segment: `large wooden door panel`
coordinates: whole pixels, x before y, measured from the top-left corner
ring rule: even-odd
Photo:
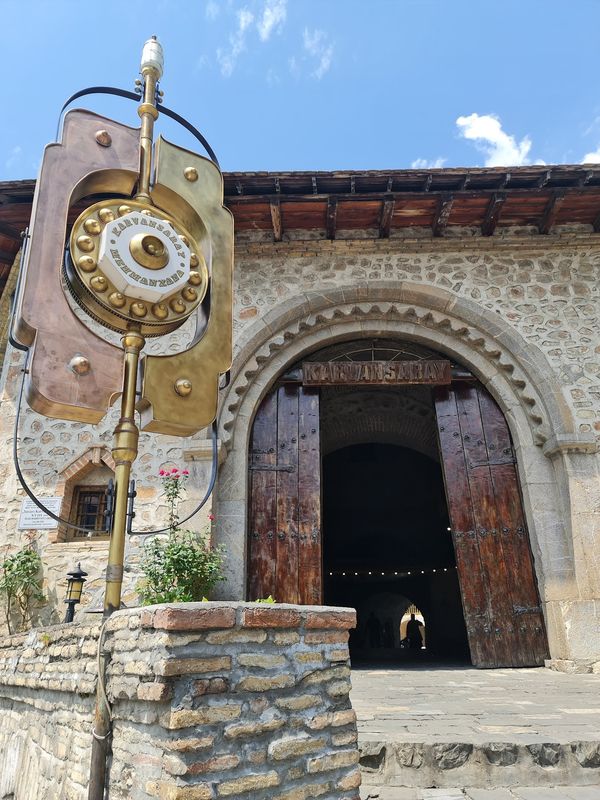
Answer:
[[[249,464],[250,488],[248,597],[253,600],[272,595],[278,602],[317,604],[322,603],[322,578],[320,462],[319,389],[286,383],[272,391],[265,399],[258,410],[252,430]]]
[[[473,663],[479,667],[522,666],[540,666],[548,656],[545,631],[519,488],[517,471],[508,427],[501,411],[493,399],[480,384],[459,384],[448,387],[437,387],[435,394],[440,449],[465,619]]]

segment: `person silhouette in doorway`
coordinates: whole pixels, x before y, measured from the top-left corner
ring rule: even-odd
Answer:
[[[382,641],[382,630],[380,621],[372,610],[366,622],[366,629],[368,637],[369,645],[372,648],[377,648],[381,647]]]
[[[424,627],[422,622],[416,619],[414,613],[411,612],[410,619],[407,624],[406,633],[406,637],[408,640],[409,649],[422,649],[423,638],[421,629]]]

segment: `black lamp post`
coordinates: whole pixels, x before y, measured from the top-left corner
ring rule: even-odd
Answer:
[[[73,622],[75,605],[80,602],[83,586],[86,580],[87,573],[81,569],[81,564],[78,563],[77,568],[66,574],[68,583],[65,601],[68,605],[65,617],[65,623]]]

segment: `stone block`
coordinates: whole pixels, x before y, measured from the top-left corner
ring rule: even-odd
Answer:
[[[140,701],[163,702],[168,700],[172,697],[173,691],[172,686],[166,683],[160,682],[141,683],[137,689],[137,696]]]
[[[297,757],[312,753],[325,747],[327,741],[323,738],[314,738],[304,734],[297,736],[288,736],[271,742],[268,747],[268,756],[270,760],[280,761]]]
[[[361,783],[361,774],[359,768],[349,773],[345,776],[336,782],[336,788],[338,789],[345,790],[354,789],[359,787]]]
[[[229,704],[225,705],[213,706],[196,710],[178,710],[172,711],[161,718],[161,722],[167,729],[177,729],[189,727],[207,725],[230,721],[237,718],[241,715],[242,708],[242,704]]]
[[[507,743],[488,743],[483,745],[483,751],[489,763],[498,766],[508,766],[513,764],[517,761],[518,753],[518,749],[515,744]]]
[[[242,626],[252,628],[291,628],[298,627],[301,622],[301,615],[299,611],[292,609],[286,609],[271,605],[261,605],[256,607],[245,608],[242,613]]]
[[[191,694],[195,697],[202,696],[208,694],[221,694],[226,692],[229,690],[230,684],[229,680],[221,677],[213,678],[193,681]]]
[[[276,676],[265,677],[247,676],[243,678],[237,683],[236,688],[239,691],[262,692],[294,686],[295,680],[292,675],[285,674],[275,675]]]
[[[276,706],[281,709],[294,711],[303,710],[317,705],[321,702],[321,698],[319,695],[311,694],[305,694],[287,698],[278,698],[275,702]]]
[[[235,768],[240,764],[240,759],[238,755],[234,754],[228,754],[215,756],[207,760],[194,762],[188,765],[188,774],[195,775],[211,772],[220,772]]]
[[[172,658],[159,661],[154,664],[154,671],[156,675],[165,676],[179,676],[193,674],[219,672],[231,670],[231,656],[215,656],[204,658],[200,657],[196,658]]]
[[[328,792],[330,787],[329,783],[322,783],[312,784],[295,787],[273,797],[273,800],[308,800],[312,798],[317,798]]]
[[[359,752],[355,749],[350,750],[343,750],[332,753],[328,753],[308,760],[307,765],[307,772],[311,774],[348,767],[358,764],[359,758]]]
[[[226,739],[233,739],[258,736],[262,734],[280,729],[285,723],[285,719],[281,717],[275,717],[265,720],[260,720],[230,725],[225,728],[224,735]]]
[[[452,743],[448,744],[440,744],[432,746],[432,752],[435,763],[440,769],[445,770],[455,769],[466,763],[473,750],[473,745],[466,743]]]
[[[346,630],[356,628],[356,612],[352,610],[334,611],[324,609],[317,611],[312,610],[306,612],[305,621],[305,625],[306,629],[339,629]]]
[[[600,767],[600,743],[597,741],[593,742],[579,741],[571,744],[572,751],[575,757],[581,766],[587,768],[596,768]]]
[[[145,785],[146,793],[161,800],[212,800],[214,795],[211,785],[206,783],[189,786],[180,786],[164,781],[154,781]]]
[[[526,746],[526,748],[531,755],[534,762],[540,766],[545,767],[554,767],[559,763],[562,751],[561,745],[557,743],[534,743]]]
[[[244,793],[257,791],[274,787],[280,785],[280,778],[276,771],[270,771],[266,773],[250,774],[234,780],[224,781],[218,784],[217,789],[217,793],[219,797],[228,797]]]
[[[307,645],[322,644],[347,644],[349,637],[349,632],[335,631],[337,632],[307,632],[304,637],[304,641]]]
[[[267,669],[278,668],[284,667],[287,663],[285,656],[259,653],[242,653],[237,656],[237,662],[240,666],[247,667],[255,667]]]
[[[183,631],[228,628],[234,627],[236,614],[235,608],[216,604],[202,603],[195,603],[191,604],[180,604],[176,607],[159,607],[155,609],[143,609],[141,616],[141,627],[149,627],[160,630]]]

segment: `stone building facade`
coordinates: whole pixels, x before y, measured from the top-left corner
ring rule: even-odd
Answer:
[[[222,599],[248,598],[250,516],[249,477],[252,428],[258,409],[281,378],[306,360],[348,357],[343,348],[377,347],[410,358],[437,355],[469,373],[498,404],[510,431],[550,656],[556,667],[587,669],[600,662],[600,469],[600,351],[599,304],[600,236],[595,230],[600,204],[596,173],[576,167],[499,170],[335,174],[225,175],[226,200],[236,219],[234,358],[229,385],[222,391],[219,416],[219,476],[211,507],[213,540],[227,546],[227,581],[218,589]],[[372,443],[398,446],[438,461],[435,418],[421,390],[380,392],[364,389],[321,393],[321,455]],[[63,511],[68,513],[69,491],[86,480],[97,482],[110,472],[110,442],[115,410],[98,426],[44,419],[28,409],[23,412],[19,446],[24,473],[41,496],[65,496]],[[205,491],[210,465],[210,446],[206,432],[187,440],[142,434],[136,477],[138,484],[137,526],[151,526],[164,521],[165,508],[160,499],[159,468],[188,466],[192,472],[187,508]],[[44,583],[50,603],[39,612],[42,621],[58,620],[66,571],[79,560],[91,576],[87,597],[97,602],[107,549],[105,539],[72,539],[58,529],[37,532],[44,563]],[[8,345],[2,377],[0,547],[11,550],[26,536],[17,528],[22,498],[11,462],[12,431],[22,355]],[[141,537],[130,538],[126,603],[135,603],[135,565]],[[403,591],[389,583],[375,587],[380,595]],[[206,509],[195,528],[207,528]],[[5,187],[5,207],[10,206],[10,187]],[[322,530],[325,549],[329,516]],[[327,589],[321,600],[332,602]]]

